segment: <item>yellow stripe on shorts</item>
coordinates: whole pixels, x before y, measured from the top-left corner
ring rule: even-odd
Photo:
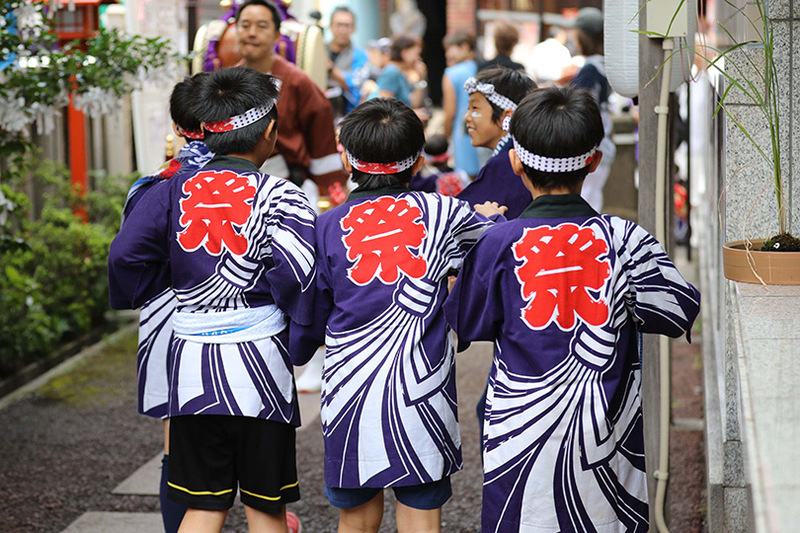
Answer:
[[[277,501],[281,499],[281,496],[276,497],[272,497],[256,494],[245,490],[240,487],[239,490],[243,493],[258,498],[271,501]],[[294,483],[281,487],[280,490],[281,491],[298,486],[299,485],[299,481],[294,482]]]
[[[233,492],[233,489],[228,489],[220,491],[215,492],[207,491],[192,491],[184,487],[182,487],[168,481],[168,486],[195,496],[202,495],[210,495],[217,496]]]

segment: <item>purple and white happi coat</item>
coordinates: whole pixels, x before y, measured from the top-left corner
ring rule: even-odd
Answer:
[[[168,405],[168,355],[172,339],[172,315],[175,310],[176,302],[172,289],[168,288],[141,306],[139,318],[139,338],[137,354],[138,408],[140,413],[150,416],[160,418],[166,417]],[[168,161],[155,173],[139,178],[129,190],[123,210],[122,224],[136,205],[152,186],[179,173],[192,173],[203,167],[214,155],[202,141],[191,141],[183,146],[176,157]]]
[[[314,273],[314,214],[303,192],[286,180],[259,173],[253,164],[241,158],[217,156],[198,172],[178,175],[154,187],[139,203],[112,244],[109,260],[109,283],[112,308],[135,308],[171,286],[178,303],[173,319],[175,334],[170,353],[168,416],[203,414],[251,416],[299,426],[299,415],[288,349],[288,318],[304,324],[311,312],[302,308],[301,295],[309,287]]]
[[[320,216],[317,222],[317,276],[315,280],[315,318],[311,328],[292,328],[293,342],[306,346],[296,351],[301,365],[324,340],[326,347],[323,375],[321,415],[325,446],[325,481],[328,486],[346,488],[404,486],[433,482],[462,469],[455,385],[454,351],[441,307],[447,293],[447,280],[460,266],[463,256],[492,222],[473,211],[467,203],[435,194],[412,192],[402,187],[389,187],[377,190],[352,193],[346,203]]]
[[[577,194],[538,197],[517,219],[490,229],[468,255],[444,309],[462,344],[479,340],[495,342],[495,354],[487,397],[483,440],[484,478],[482,522],[483,532],[645,532],[649,528],[640,389],[641,369],[638,346],[638,332],[680,336],[689,330],[699,311],[699,293],[685,281],[655,239],[635,223],[607,215],[599,215]]]

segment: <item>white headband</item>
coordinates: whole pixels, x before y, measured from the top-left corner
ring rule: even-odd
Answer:
[[[419,156],[421,152],[411,156],[401,161],[384,163],[374,163],[362,161],[356,158],[347,150],[346,155],[351,165],[359,171],[369,174],[381,174],[379,175],[395,174],[412,167]]]
[[[518,141],[514,138],[514,149],[517,155],[524,165],[535,170],[546,172],[552,172],[561,173],[570,172],[584,168],[591,162],[598,147],[595,147],[587,153],[577,156],[561,158],[552,158],[533,154],[520,145]]]
[[[517,107],[517,104],[507,97],[496,92],[494,85],[489,83],[479,83],[474,77],[470,77],[465,81],[464,86],[465,91],[469,94],[476,92],[482,93],[488,100],[504,110],[511,109],[509,110],[515,111]]]
[[[229,131],[242,128],[252,124],[256,122],[267,115],[274,105],[275,101],[270,102],[248,110],[246,112],[221,121],[205,123],[201,124],[203,130],[216,133]]]

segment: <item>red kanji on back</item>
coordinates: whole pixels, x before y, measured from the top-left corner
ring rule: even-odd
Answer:
[[[412,278],[422,278],[426,272],[427,266],[425,259],[411,253],[411,248],[419,248],[426,234],[424,225],[417,221],[423,215],[418,207],[411,206],[406,200],[388,196],[361,203],[352,207],[347,215],[340,220],[342,230],[351,232],[343,237],[343,242],[347,251],[347,259],[355,263],[348,271],[348,277],[358,285],[366,285],[377,277],[384,283],[389,284],[397,281],[401,271]]]
[[[513,244],[514,258],[523,262],[514,269],[519,282],[523,299],[529,302],[521,311],[521,318],[532,330],[546,329],[554,320],[562,330],[573,329],[578,317],[590,325],[599,326],[607,321],[609,315],[608,304],[602,299],[596,300],[589,294],[588,289],[599,290],[610,276],[611,269],[609,259],[598,259],[608,253],[608,243],[601,238],[597,238],[593,230],[568,223],[556,227],[544,226],[526,229],[521,239]]]
[[[224,247],[237,255],[242,255],[247,250],[248,244],[246,237],[239,234],[233,225],[241,227],[246,223],[250,216],[252,208],[252,199],[256,190],[249,182],[248,178],[229,171],[208,171],[202,172],[184,182],[182,189],[188,196],[180,200],[181,215],[179,222],[185,229],[178,234],[178,242],[185,251],[193,251],[202,246],[212,255],[219,255]]]

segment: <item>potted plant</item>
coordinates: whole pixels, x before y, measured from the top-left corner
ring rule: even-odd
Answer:
[[[723,111],[735,127],[755,148],[771,172],[770,184],[764,190],[775,194],[777,216],[776,235],[763,239],[743,239],[723,244],[723,264],[725,277],[735,281],[770,284],[800,284],[800,258],[787,252],[800,251],[800,240],[787,232],[787,214],[781,154],[780,101],[775,56],[773,28],[762,0],[758,0],[745,7],[736,7],[729,1],[725,2],[734,8],[737,16],[752,30],[756,38],[738,42],[724,24],[719,24],[723,31],[734,44],[708,63],[723,76],[727,86],[720,97],[716,112]],[[762,123],[768,127],[765,134],[755,130],[751,124],[746,124],[728,104],[732,95],[751,104],[759,110]],[[761,201],[763,195],[756,192],[755,202]]]

